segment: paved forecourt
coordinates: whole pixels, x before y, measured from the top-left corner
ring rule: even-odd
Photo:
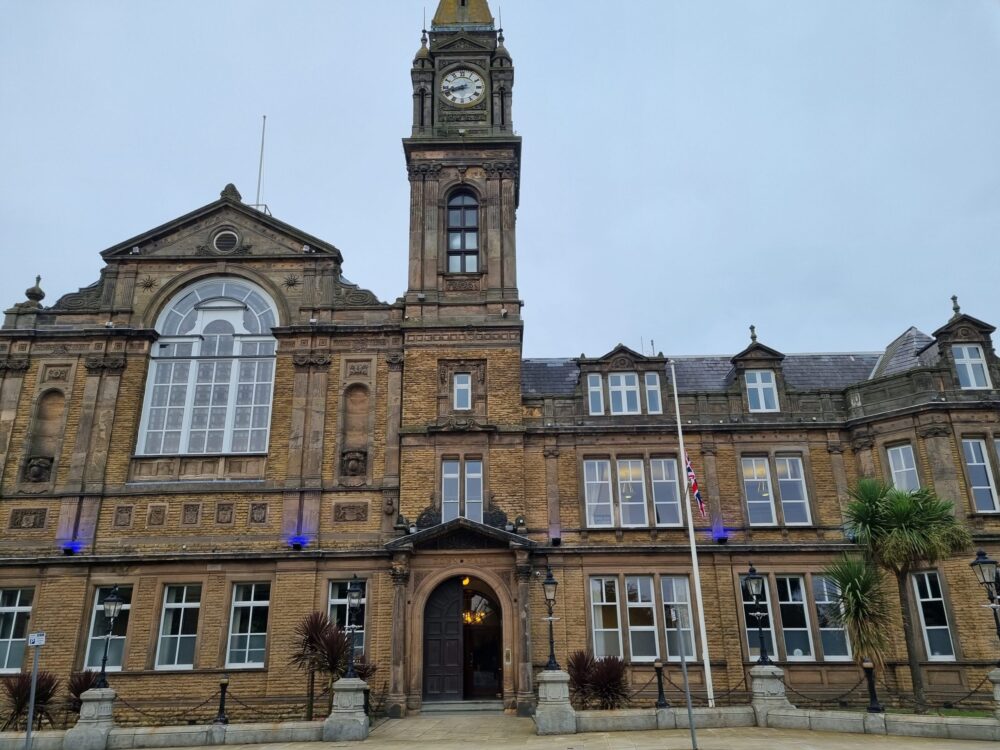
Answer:
[[[306,743],[301,742],[226,746],[232,750],[317,750],[338,747],[372,750],[456,750],[470,748],[477,750],[500,750],[519,748],[534,750],[682,750],[691,746],[688,730],[669,730],[579,734],[563,736],[536,736],[532,719],[501,716],[466,715],[436,715],[383,721],[376,726],[366,742]],[[704,729],[698,731],[699,750],[848,750],[856,748],[863,750],[995,750],[996,742],[931,739],[752,728]],[[188,748],[185,750],[208,750],[208,748]]]

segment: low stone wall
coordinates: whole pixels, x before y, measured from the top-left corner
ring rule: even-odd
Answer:
[[[33,734],[33,750],[63,750],[65,731],[45,731]],[[25,732],[1,732],[0,737],[0,750],[24,750]]]
[[[581,733],[586,732],[607,732],[689,728],[687,709],[679,706],[661,709],[580,710],[576,712],[576,731]],[[756,717],[752,707],[747,706],[716,708],[697,708],[692,711],[696,728],[756,727]]]
[[[928,716],[924,715],[856,713],[845,711],[799,709],[772,709],[768,715],[767,726],[771,728],[788,729],[803,729],[832,732],[908,736],[945,739],[1000,741],[1000,722],[992,718]]]

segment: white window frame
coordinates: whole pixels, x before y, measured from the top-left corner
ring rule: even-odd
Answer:
[[[588,391],[588,413],[594,416],[605,415],[603,387],[603,379],[601,375],[597,373],[592,373],[587,375]]]
[[[619,498],[619,512],[622,528],[639,528],[648,526],[648,510],[646,498],[644,461],[640,459],[623,458],[616,461],[616,470]],[[641,509],[641,520],[637,522],[626,523],[626,508],[633,509]],[[638,470],[638,479],[634,476]]]
[[[621,629],[622,618],[617,595],[619,585],[618,576],[590,576],[590,592],[593,652],[596,659],[606,656],[617,656],[624,659]],[[618,650],[617,654],[610,654],[602,653],[598,646],[598,633],[612,633],[616,633]],[[598,617],[599,607],[613,607],[616,619],[616,626],[612,628],[597,627],[601,621]],[[612,582],[614,589],[614,601],[606,599],[606,582]],[[600,594],[600,599],[595,599],[595,585],[599,581],[597,589]]]
[[[852,647],[849,635],[844,627],[823,627],[820,607],[829,607],[835,609],[842,609],[835,599],[837,588],[831,579],[825,576],[815,574],[811,576],[813,603],[819,637],[819,645],[822,651],[822,659],[826,662],[847,662],[852,661],[853,657]],[[843,634],[847,653],[842,655],[828,655],[823,638],[823,634],[828,632],[838,632]],[[823,597],[818,596],[821,588]]]
[[[809,608],[809,597],[804,576],[793,574],[779,574],[774,577],[777,591],[777,603],[779,612],[782,616],[781,629],[783,646],[786,660],[808,662],[816,661],[816,650],[812,632]],[[798,633],[805,632],[809,646],[809,654],[795,655],[789,651],[785,633]],[[805,628],[790,628],[785,626],[783,606],[800,606],[805,622]],[[786,602],[782,598],[783,594],[792,595],[791,584],[793,580],[798,582],[801,600],[797,601],[790,599]],[[782,592],[785,585],[786,591]]]
[[[956,373],[960,388],[964,390],[987,390],[992,388],[988,368],[982,347],[975,344],[957,344],[952,346],[952,351],[955,363]]]
[[[686,660],[694,660],[696,656],[695,636],[691,600],[690,583],[688,577],[683,575],[660,575],[661,596],[664,612],[665,651],[667,660],[681,662],[681,652],[672,653],[670,646],[670,632],[677,632],[677,644],[684,652]],[[673,609],[677,625],[671,627],[670,609]],[[673,592],[672,598],[668,598],[666,586],[669,581]]]
[[[774,500],[774,492],[771,479],[769,458],[765,456],[742,456],[740,465],[745,499],[747,506],[747,518],[750,526],[761,527],[772,527],[777,525],[777,518]],[[769,505],[771,521],[767,522],[754,521],[750,511],[752,505],[765,505]],[[768,501],[751,500],[749,484],[753,484],[758,488],[762,483],[766,488]],[[752,469],[752,478],[747,479],[747,468],[748,464]],[[759,470],[763,466],[763,476]]]
[[[458,411],[468,411],[472,410],[472,373],[453,373],[453,410]]]
[[[462,458],[442,458],[441,499],[441,513],[442,523],[447,522],[459,517],[464,517],[479,523],[483,523],[484,499],[484,466],[482,458]],[[454,497],[449,493],[448,486],[449,481],[453,483],[457,493]],[[478,483],[478,492],[474,492],[476,480]]]
[[[162,335],[152,349],[135,454],[145,456],[172,455],[260,455],[268,452],[273,405],[277,343],[270,331],[248,334],[243,322],[245,310],[257,316],[259,324],[278,323],[277,310],[273,300],[261,289],[248,281],[227,277],[214,277],[196,283],[178,293],[160,316],[155,327]],[[209,350],[218,337],[201,331],[214,321],[226,321],[234,329],[232,353],[219,355]],[[229,377],[210,383],[199,383],[199,364],[229,363]],[[177,334],[178,319],[182,315],[175,308],[192,296],[200,297],[183,315],[195,314],[197,321],[192,330]],[[152,405],[158,388],[166,387],[167,400],[173,390],[183,388],[183,402]],[[208,450],[207,433],[211,431],[222,431],[222,446],[220,450]],[[192,426],[195,408],[208,410],[206,427]],[[206,432],[206,444],[199,449],[191,448],[192,432]],[[210,391],[210,404],[195,404],[196,391],[200,386]],[[167,433],[178,433],[177,450],[163,448]],[[235,433],[247,432],[245,449],[233,448]],[[161,433],[159,450],[146,445],[153,433]],[[253,379],[244,379],[241,365],[253,363]],[[261,366],[257,363],[267,363],[270,371],[269,380],[259,380]],[[171,412],[181,409],[180,422],[168,429]],[[153,428],[154,410],[162,410],[163,426]],[[216,388],[227,388],[225,402],[215,402]],[[174,373],[177,366],[187,366],[187,376],[175,380]],[[249,402],[241,402],[241,386],[250,389]],[[253,443],[255,433],[263,435],[263,446],[255,449]],[[265,425],[255,424],[256,414],[266,410]],[[166,383],[156,382],[161,369],[170,373]],[[248,420],[246,425],[237,426],[237,409]],[[211,421],[218,412],[224,414],[222,424],[211,425]],[[218,289],[228,284],[225,296],[210,296]],[[259,344],[266,344],[269,353],[261,354]],[[258,401],[258,387],[267,388]],[[185,349],[182,355],[176,356],[178,347]],[[263,306],[260,312],[253,305]]]
[[[365,651],[367,608],[368,580],[359,578],[358,581],[362,588],[362,597],[360,601],[360,622],[349,622],[350,610],[347,588],[351,581],[342,579],[329,581],[328,592],[328,614],[330,621],[337,625],[346,632],[353,634],[355,658],[363,656]],[[335,595],[337,587],[342,587],[342,595]]]
[[[103,656],[105,636],[95,634],[97,624],[106,622],[103,606],[103,599],[100,595],[102,591],[106,591],[105,597],[115,588],[111,585],[101,585],[96,587],[94,594],[91,621],[86,650],[84,657],[84,669],[100,669]],[[124,601],[119,616],[115,622],[116,626],[125,615],[125,635],[117,636],[112,633],[110,641],[122,641],[122,663],[124,661],[130,615],[124,614],[131,611],[131,600],[133,593],[133,585],[119,585],[119,595],[124,599],[126,590],[128,595],[128,601]],[[113,665],[110,661],[111,651],[109,647],[109,662],[105,668],[107,672],[122,672],[122,664]],[[90,662],[89,658],[95,639],[100,643],[95,652],[96,659]]]
[[[745,583],[747,576],[740,574],[739,579],[739,589],[741,593],[741,603],[743,611],[744,631],[748,647],[748,655],[750,660],[754,660],[760,656],[757,623],[757,619],[751,614],[754,610],[754,602]],[[767,615],[768,626],[761,629],[770,634],[770,645],[769,656],[774,659],[778,659],[775,623],[771,604],[770,575],[766,573],[759,573],[764,579],[762,594]]]
[[[754,413],[775,412],[781,411],[778,397],[776,376],[774,370],[759,369],[745,370],[744,377],[747,393],[749,411]],[[767,399],[768,393],[773,400],[773,407],[767,406]]]
[[[925,654],[928,661],[935,661],[952,662],[956,661],[955,644],[954,634],[952,633],[940,577],[936,571],[923,571],[912,574],[912,581],[925,650]],[[952,653],[948,655],[938,655],[932,654],[928,630],[947,630]],[[925,620],[924,603],[940,602],[945,619],[945,625],[928,627]],[[940,597],[931,596],[930,581],[932,577],[936,582]],[[922,596],[920,583],[921,579],[926,587],[927,597]]]
[[[682,527],[685,520],[682,504],[680,470],[679,463],[676,458],[664,458],[658,457],[649,459],[650,467],[650,480],[652,488],[654,520],[657,527]],[[660,523],[658,510],[659,506],[676,507],[677,521],[670,523]],[[670,500],[662,500],[664,495],[670,495]],[[656,479],[657,472],[662,475],[663,479]],[[654,466],[659,467],[662,471],[656,472]],[[669,476],[672,470],[673,476]]]
[[[584,459],[584,488],[587,528],[613,528],[615,524],[615,512],[611,478],[611,459]],[[595,510],[607,506],[609,519],[607,523],[598,523],[595,519]],[[601,492],[606,492],[606,501],[600,498]],[[602,474],[606,475],[604,479],[600,478]]]
[[[156,670],[192,670],[197,656],[197,633],[199,625],[201,596],[203,588],[200,583],[189,583],[187,584],[169,584],[164,587],[160,627],[157,642],[157,647],[154,665]],[[180,610],[181,623],[185,622],[191,611],[194,611],[195,623],[195,634],[191,635],[181,634],[168,634],[163,631],[168,623],[168,614]],[[183,640],[193,640],[195,645],[193,650],[191,663],[180,663],[176,659],[180,652],[179,644]],[[161,663],[161,658],[164,654],[164,640],[174,640],[178,644],[175,649],[175,663]],[[172,589],[183,589],[181,602],[167,602],[168,592]],[[188,590],[198,588],[198,602],[188,602]]]
[[[975,513],[995,513],[1000,511],[1000,505],[998,501],[997,490],[986,441],[981,438],[962,438],[962,450],[973,508]],[[985,470],[987,481],[986,485],[973,485],[972,466],[982,466]],[[977,490],[988,490],[991,505],[989,509],[979,508]],[[979,455],[975,456],[977,448]]]
[[[27,635],[35,593],[34,587],[26,586],[6,586],[0,590],[0,598],[7,592],[17,592],[16,599],[12,605],[0,606],[0,615],[9,616],[8,627],[0,631],[0,674],[11,674],[20,673],[24,664],[24,659],[27,648]],[[15,644],[19,644],[21,659],[15,664],[11,663],[10,656]],[[26,605],[21,603],[27,590],[30,594],[30,601]],[[15,630],[23,630],[18,637]]]
[[[659,374],[655,372],[646,372],[644,375],[644,381],[646,400],[647,414],[663,414],[662,397]]]
[[[811,526],[811,513],[807,483],[806,484],[804,463],[801,456],[780,455],[775,457],[776,474],[778,479],[779,497],[781,505],[783,523],[787,526]],[[803,505],[805,510],[805,521],[789,521],[786,505]],[[798,484],[801,494],[802,500],[785,501],[785,485]],[[787,478],[781,479],[781,466],[786,468]]]
[[[640,392],[638,374],[634,372],[613,372],[608,375],[609,405],[611,415],[641,415]],[[620,399],[620,408],[616,410],[615,403],[616,394]],[[634,399],[634,406],[630,407],[630,399]]]
[[[273,592],[273,585],[269,582],[235,582],[232,587],[231,608],[228,636],[226,644],[226,667],[230,669],[243,669],[264,668],[267,657],[268,633],[271,624],[270,611],[270,597]],[[245,632],[235,633],[233,629],[236,619],[237,609],[251,609],[251,614],[247,621],[252,623],[253,615],[252,610],[260,607],[267,608],[267,629],[262,633],[250,629]],[[249,646],[249,637],[264,635],[264,657],[260,662],[242,661],[231,661],[234,637],[247,637],[247,646],[241,650],[247,659],[251,650]],[[258,586],[268,586],[268,600],[255,600],[254,596]],[[250,600],[237,601],[237,593],[240,588],[249,586],[251,591]]]
[[[907,442],[886,447],[886,451],[893,485],[897,489],[904,491],[913,492],[921,487],[919,473],[917,468],[915,452],[912,443]],[[916,487],[907,487],[901,486],[901,479],[912,474]],[[907,456],[910,461],[907,465]]]
[[[642,663],[656,661],[659,657],[659,649],[654,582],[652,575],[630,575],[625,577],[625,592],[626,614],[628,619],[629,641],[629,655],[632,662]],[[637,656],[635,652],[634,635],[640,633],[651,633],[653,638],[654,651],[653,655],[645,655]],[[633,625],[633,613],[647,608],[652,618],[652,625]],[[632,600],[631,595],[633,590],[631,585],[634,581],[637,600]],[[643,585],[647,587],[645,594],[649,598],[644,598]]]

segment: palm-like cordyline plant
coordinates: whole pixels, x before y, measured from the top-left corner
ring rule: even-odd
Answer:
[[[349,635],[331,621],[325,613],[313,612],[306,616],[295,628],[297,642],[290,661],[294,665],[307,670],[308,676],[306,719],[312,720],[315,695],[315,674],[320,671],[328,675],[328,715],[332,709],[333,692],[332,685],[344,672],[351,641]]]
[[[884,667],[891,615],[883,584],[881,570],[864,558],[846,556],[826,568],[823,574],[833,585],[836,591],[835,606],[825,613],[845,630],[852,647],[855,659],[859,664],[866,658],[870,658],[880,670]]]
[[[912,492],[900,491],[874,479],[861,479],[851,491],[852,500],[845,510],[847,534],[862,547],[870,561],[895,575],[900,602],[904,636],[915,699],[919,708],[926,704],[923,680],[920,670],[918,645],[910,608],[908,579],[911,571],[923,563],[930,564],[971,547],[971,536],[968,530],[955,520],[953,503],[937,497],[931,490],[924,488]]]

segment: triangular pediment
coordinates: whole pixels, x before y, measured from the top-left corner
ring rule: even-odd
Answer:
[[[997,329],[993,326],[964,313],[959,313],[954,316],[943,326],[933,333],[934,339],[946,339],[950,341],[959,341],[963,340],[974,341],[979,341],[990,336]]]
[[[470,35],[462,34],[458,34],[452,37],[434,44],[433,48],[435,52],[446,52],[465,51],[491,53],[493,52],[493,46],[488,42]]]
[[[386,544],[386,550],[448,550],[471,549],[506,549],[535,547],[536,543],[527,538],[517,534],[483,524],[463,517],[459,517],[450,521],[432,526],[398,538]]]
[[[752,344],[734,356],[730,361],[735,365],[744,365],[758,363],[779,363],[785,358],[784,354],[772,348],[755,341]]]
[[[593,365],[610,364],[612,368],[623,369],[635,369],[637,364],[659,364],[667,362],[662,356],[651,357],[641,354],[620,342],[616,347],[601,357],[593,358],[580,357],[579,362],[584,365],[589,364]]]
[[[107,260],[125,257],[138,261],[145,257],[158,258],[204,257],[213,259],[231,257],[296,257],[304,255],[318,255],[331,256],[339,262],[343,260],[340,251],[334,246],[243,203],[235,189],[228,185],[218,200],[178,218],[122,242],[102,252],[102,256]],[[217,241],[217,237],[228,230],[235,236],[227,236],[225,243]]]

